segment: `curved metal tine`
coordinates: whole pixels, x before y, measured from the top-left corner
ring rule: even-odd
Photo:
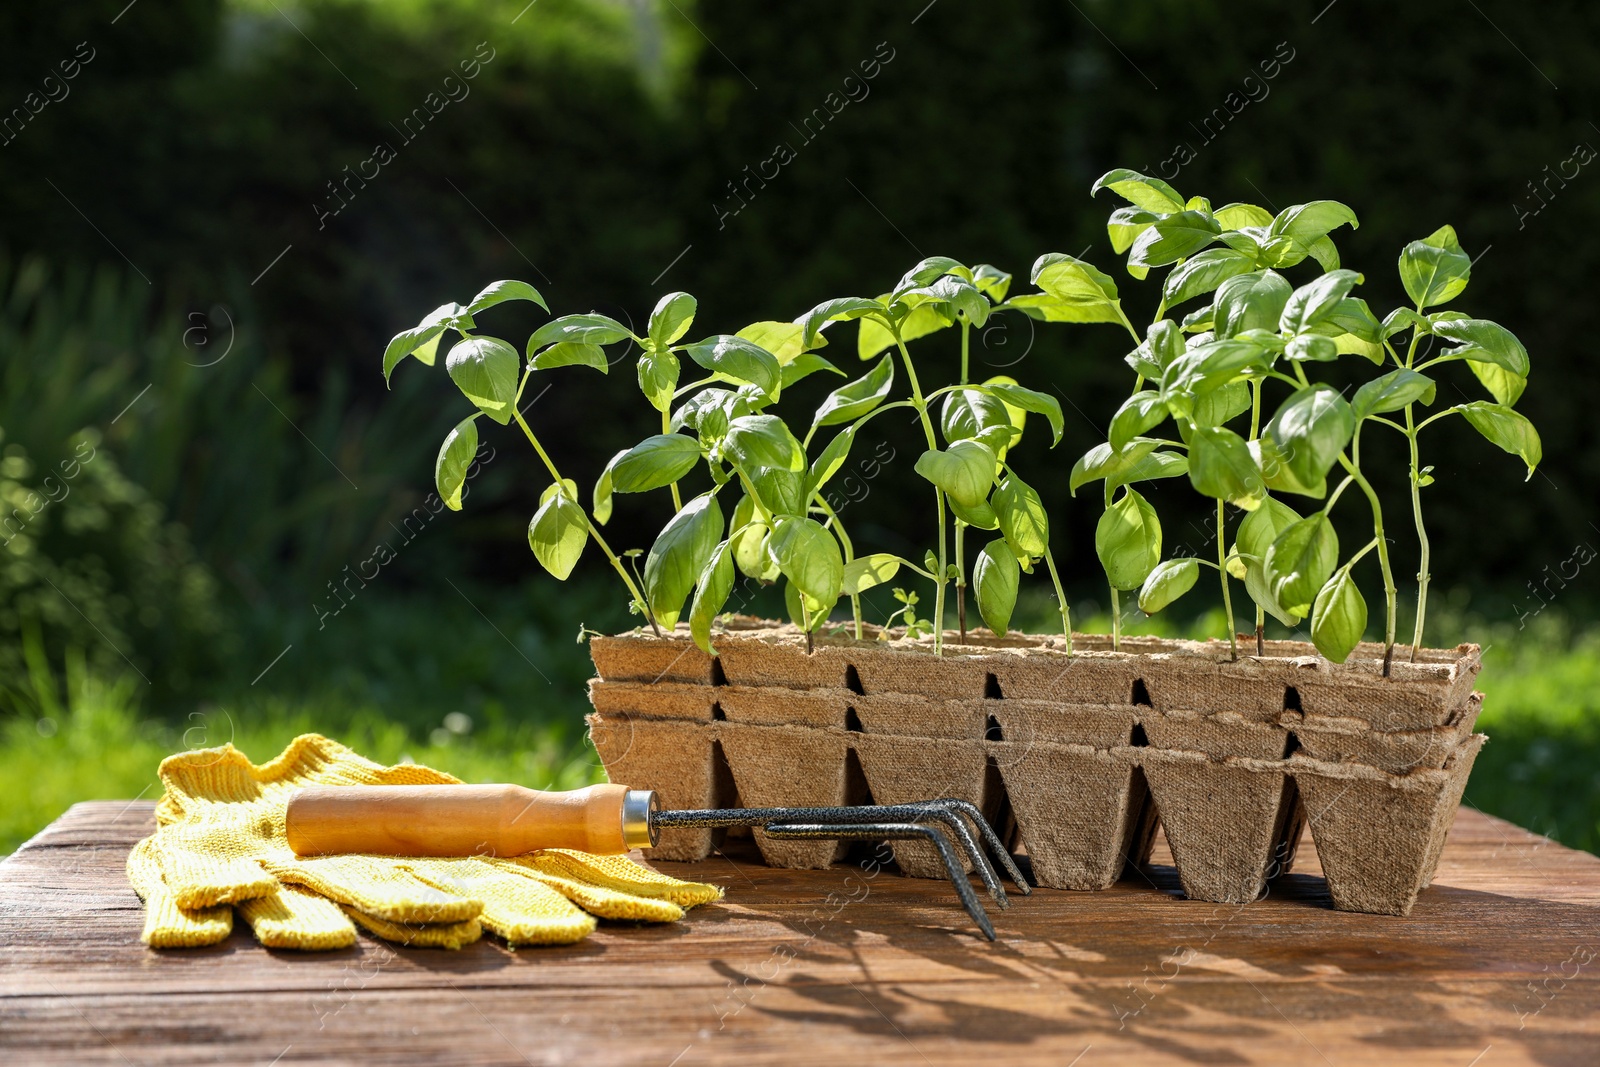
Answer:
[[[949,810],[959,811],[975,824],[990,850],[1005,869],[1008,876],[1022,895],[1030,895],[1032,889],[998,835],[976,806],[967,801],[951,798],[945,798],[927,803],[941,806]]]
[[[973,867],[999,908],[1006,909],[1011,905],[997,874],[961,817],[957,814],[939,806],[937,801],[927,807],[928,815],[950,830],[972,863]]]
[[[997,939],[993,926],[964,872],[953,847],[937,828],[916,823],[776,824],[766,826],[766,833],[775,838],[813,839],[819,838],[909,839],[922,838],[931,842],[939,853],[948,875],[966,911],[990,942]]]

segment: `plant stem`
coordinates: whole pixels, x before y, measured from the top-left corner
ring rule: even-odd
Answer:
[[[1057,569],[1051,551],[1046,547],[1044,557],[1055,589],[1062,619],[1063,631],[1067,646],[1066,650],[1068,654],[1072,654],[1072,636],[1070,614],[1070,607],[1064,593]]]
[[[955,585],[960,643],[965,645],[967,637],[965,594],[966,590],[966,576],[964,568],[964,533],[967,524],[958,518],[955,522],[954,543],[954,551],[956,571],[956,580]]]
[[[1258,378],[1251,380],[1252,401],[1250,441],[1256,441],[1259,435],[1262,381]],[[1257,657],[1265,657],[1264,638],[1265,609],[1258,603],[1256,607],[1255,629]]]
[[[682,503],[678,485],[676,481],[669,484],[675,513],[682,510]],[[672,433],[669,411],[661,411],[661,434],[665,435]]]
[[[1112,620],[1112,639],[1113,651],[1120,651],[1121,624],[1119,591],[1113,584],[1110,588],[1110,593]]]
[[[954,547],[956,570],[956,593],[958,624],[961,645],[965,645],[967,638],[966,607],[965,601],[966,585],[964,535],[966,524],[958,518],[955,522]],[[961,344],[960,385],[965,386],[969,379],[970,321],[963,318],[961,324]]]
[[[1420,558],[1417,576],[1418,586],[1416,614],[1410,661],[1415,662],[1423,642],[1428,589],[1430,580],[1430,562],[1431,548],[1424,522],[1420,498],[1421,478],[1418,444],[1413,422],[1412,404],[1405,407],[1406,426],[1410,449],[1410,475],[1413,515],[1420,548]]]
[[[589,535],[604,553],[621,578],[657,637],[663,636],[645,598],[617,555],[606,542],[585,509],[580,505]],[[559,485],[563,480],[560,473],[520,412],[514,410],[513,417],[525,434],[549,472]]]
[[[947,559],[945,500],[943,491],[935,487],[936,511],[938,526],[938,571],[935,583],[936,589],[934,624],[934,652],[942,655]],[[912,394],[912,406],[916,409],[923,427],[928,448],[932,450],[937,449],[937,439],[910,355],[896,328],[890,327],[906,371]]]
[[[1225,502],[1219,498],[1217,502],[1217,514],[1216,521],[1219,569],[1224,605],[1228,623],[1228,634],[1231,659],[1236,661],[1238,657],[1236,627],[1231,601],[1231,593],[1229,587],[1229,576],[1226,566],[1227,556],[1225,534]]]
[[[1420,551],[1419,568],[1417,575],[1418,588],[1416,614],[1410,660],[1413,664],[1423,643],[1429,580],[1431,548],[1424,522],[1420,498],[1421,478],[1419,451],[1413,404],[1407,404],[1404,410],[1406,435],[1409,443],[1411,492],[1414,522],[1418,537]],[[1412,367],[1420,339],[1420,333],[1414,328],[1405,366]]]
[[[844,559],[847,564],[854,560],[853,545],[837,514],[819,492],[812,496],[829,519],[829,526],[841,544]],[[855,635],[857,640],[863,639],[863,624],[860,594],[850,593]]]
[[[1386,609],[1385,650],[1383,665],[1383,676],[1389,676],[1392,660],[1396,626],[1397,588],[1394,582],[1384,533],[1381,503],[1375,491],[1354,462],[1341,452],[1340,462],[1352,476],[1367,498],[1373,515],[1374,535],[1385,587]]]

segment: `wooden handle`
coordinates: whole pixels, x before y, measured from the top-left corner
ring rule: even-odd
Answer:
[[[625,853],[623,806],[628,789],[612,783],[563,792],[542,792],[515,785],[305,787],[292,795],[287,806],[286,833],[290,847],[300,856],[354,853],[408,856],[514,856],[545,848],[564,848],[599,854]]]

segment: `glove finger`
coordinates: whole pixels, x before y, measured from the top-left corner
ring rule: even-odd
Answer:
[[[404,947],[458,949],[479,940],[482,930],[479,920],[473,919],[452,923],[414,924],[397,923],[364,913],[346,905],[341,905],[344,913],[365,929],[379,937]]]
[[[139,841],[130,853],[126,866],[128,878],[135,891],[145,903],[145,920],[140,940],[151,948],[186,948],[207,946],[225,940],[233,929],[233,908],[227,904],[195,909],[181,908],[165,883],[152,836]]]
[[[513,945],[530,944],[570,944],[583,939],[597,927],[594,917],[570,903],[567,897],[541,882],[504,870],[496,862],[467,858],[405,861],[406,867],[415,877],[442,890],[457,892],[484,901],[479,920],[483,926]]]
[[[293,883],[380,920],[405,924],[462,922],[479,917],[484,902],[412,878],[400,861],[357,855],[339,855],[307,858],[269,857],[261,864],[284,881]]]
[[[685,908],[720,900],[724,891],[717,885],[679,880],[645,867],[621,855],[597,855],[562,849],[545,849],[510,861],[526,869],[542,874],[601,887],[632,896],[666,900]]]
[[[153,837],[152,849],[158,859],[165,884],[180,907],[193,909],[240,901],[271,894],[277,887],[277,882],[260,864],[253,855],[205,832],[202,828],[174,825],[159,829]]]
[[[267,948],[310,950],[330,950],[348,947],[355,942],[355,927],[335,903],[297,887],[285,884],[269,895],[242,902],[238,905],[241,915],[251,927],[260,943]]]

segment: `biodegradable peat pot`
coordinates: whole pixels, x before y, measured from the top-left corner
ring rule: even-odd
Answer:
[[[1056,888],[1103,889],[1147,855],[1156,819],[1164,827],[1185,892],[1193,899],[1242,903],[1259,896],[1267,880],[1288,871],[1303,823],[1309,818],[1336,908],[1405,914],[1429,879],[1482,737],[1471,733],[1482,700],[1471,688],[1481,663],[1476,645],[1397,658],[1385,678],[1379,645],[1361,645],[1343,665],[1322,660],[1308,643],[1267,641],[1264,655],[1232,659],[1226,643],[1127,638],[1115,652],[1108,637],[1074,635],[1072,653],[1060,637],[947,635],[944,655],[933,656],[931,639],[877,631],[858,641],[842,627],[808,640],[792,626],[731,616],[715,637],[716,659],[696,648],[684,626],[660,637],[641,631],[591,641],[598,677],[591,685],[595,744],[612,780],[659,791],[670,808],[737,803],[750,807],[811,806],[960,797],[998,816],[1005,801],[1038,882]],[[775,841],[755,834],[769,865],[824,867],[841,853],[837,841]],[[698,858],[713,846],[709,831],[680,831],[652,853],[659,858]],[[941,867],[926,844],[901,841],[895,853],[906,873],[937,876]]]

